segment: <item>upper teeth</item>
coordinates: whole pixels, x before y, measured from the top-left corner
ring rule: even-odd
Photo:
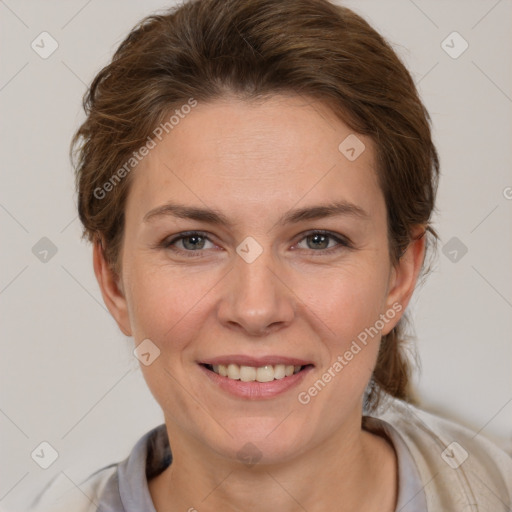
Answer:
[[[214,372],[220,375],[228,378],[245,382],[250,382],[254,381],[263,382],[269,382],[275,379],[282,379],[300,371],[301,366],[286,365],[282,364],[274,365],[268,365],[260,367],[255,367],[233,364],[223,365],[221,364],[212,366]]]

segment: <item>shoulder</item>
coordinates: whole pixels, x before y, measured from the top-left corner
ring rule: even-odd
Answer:
[[[419,470],[428,500],[434,509],[451,506],[455,511],[462,505],[467,507],[477,505],[476,510],[497,512],[503,510],[508,511],[512,503],[512,457],[482,435],[454,422],[427,412],[397,399],[390,399],[386,407],[376,416],[392,426],[406,444]]]
[[[75,483],[62,472],[57,474],[38,495],[30,509],[31,512],[68,512],[72,510],[74,512],[96,512],[100,498],[108,482],[117,477],[117,470],[118,464],[114,464],[103,468],[92,474],[83,481]]]
[[[127,458],[120,462],[111,464],[100,469],[85,478],[73,480],[63,471],[56,475],[38,495],[30,508],[30,512],[95,512],[100,509],[105,512],[119,512],[124,510],[123,499],[131,503],[140,504],[139,509],[146,510],[146,506],[150,499],[147,489],[147,477],[156,474],[169,464],[172,458],[164,423],[145,433],[136,443]]]

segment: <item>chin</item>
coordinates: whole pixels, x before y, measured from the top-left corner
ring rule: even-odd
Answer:
[[[311,440],[307,431],[306,425],[298,425],[295,421],[286,426],[286,421],[281,416],[279,419],[273,418],[252,419],[248,418],[242,418],[237,422],[232,422],[228,431],[232,436],[223,431],[222,440],[212,440],[208,443],[219,454],[227,459],[240,462],[249,466],[267,464],[275,464],[284,463],[296,457],[305,450]]]

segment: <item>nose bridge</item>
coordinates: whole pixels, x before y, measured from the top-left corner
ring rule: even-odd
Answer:
[[[232,325],[236,323],[248,332],[254,334],[266,332],[270,328],[276,328],[290,322],[293,317],[294,311],[291,293],[279,278],[280,266],[279,261],[273,255],[270,247],[261,245],[249,237],[237,247],[237,255],[232,272],[229,273],[229,284],[219,312],[221,321]]]

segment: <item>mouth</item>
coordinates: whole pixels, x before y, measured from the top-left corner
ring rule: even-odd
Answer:
[[[253,382],[266,383],[291,377],[313,366],[312,364],[299,365],[287,364],[283,363],[277,364],[268,364],[260,366],[252,366],[233,363],[219,364],[199,363],[206,369],[211,372],[216,374],[221,377],[231,380],[245,382]]]
[[[284,356],[271,355],[256,357],[244,355],[226,355],[199,361],[197,361],[198,367],[209,382],[222,392],[236,398],[241,398],[245,400],[261,400],[275,398],[286,393],[299,386],[310,372],[314,370],[315,366],[312,362],[306,360]]]

